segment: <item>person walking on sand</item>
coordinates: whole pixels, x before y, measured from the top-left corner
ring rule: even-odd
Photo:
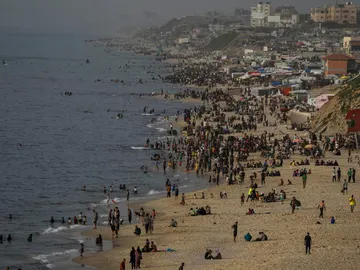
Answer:
[[[355,183],[355,177],[356,171],[354,167],[352,170],[352,182]]]
[[[344,179],[342,192],[343,192],[344,195],[346,195],[348,190],[348,181],[347,183],[346,179]]]
[[[354,196],[355,195],[351,195],[350,199],[349,197],[349,201],[351,212],[352,213],[353,213],[356,203]]]
[[[352,178],[352,168],[349,168],[349,169],[347,173],[348,179],[349,184]]]
[[[336,182],[336,170],[334,166],[332,174],[332,182]]]
[[[325,204],[324,200],[322,200],[319,205],[318,207],[320,210],[319,218],[323,218],[323,211],[326,210]]]
[[[126,259],[124,258],[120,265],[120,270],[127,270],[125,269],[126,265]]]
[[[236,223],[232,226],[233,232],[234,242],[236,242],[238,227],[238,222],[234,222]]]
[[[135,254],[135,269],[137,269],[141,268],[140,265],[141,265],[142,255],[142,251],[141,253],[140,247],[137,247]]]
[[[134,247],[133,246],[130,252],[130,259],[131,269],[136,269],[136,252]]]
[[[307,187],[306,186],[307,179],[307,175],[305,172],[302,176],[303,188]]]
[[[178,270],[184,270],[185,263],[182,263]]]
[[[338,167],[337,172],[337,181],[340,182],[341,180],[341,169],[342,168]]]
[[[308,232],[304,239],[304,242],[306,250],[306,254],[311,254],[311,246],[312,240],[309,232]]]

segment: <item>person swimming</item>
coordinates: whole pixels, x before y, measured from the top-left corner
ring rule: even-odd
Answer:
[[[65,220],[63,216],[62,219],[61,223],[64,224],[65,222]]]
[[[12,214],[9,214],[9,220],[12,220]]]
[[[3,242],[3,236],[4,235],[0,234],[0,244],[4,243]]]
[[[7,238],[7,241],[10,243],[12,241],[12,237],[10,233]]]
[[[34,235],[30,234],[29,233],[29,237],[27,239],[28,242],[32,242],[32,236]]]
[[[133,194],[137,194],[138,190],[137,192],[137,187],[135,186],[133,190]]]
[[[53,216],[51,216],[51,218],[50,223],[53,224],[55,222]]]

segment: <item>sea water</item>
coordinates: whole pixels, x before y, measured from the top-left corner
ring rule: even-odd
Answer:
[[[82,212],[91,226],[92,209],[96,209],[100,216],[99,224],[106,224],[108,207],[106,196],[101,190],[112,185],[114,191],[110,197],[120,206],[122,218],[126,219],[125,192],[119,190],[119,184],[125,184],[131,189],[137,185],[139,194],[130,196],[130,203],[139,200],[164,196],[164,186],[166,178],[179,184],[181,193],[201,186],[206,182],[183,172],[163,174],[154,170],[155,165],[150,158],[157,150],[143,150],[146,139],[165,140],[168,124],[163,117],[175,115],[178,110],[182,111],[187,106],[179,102],[170,102],[145,96],[139,97],[140,93],[146,94],[163,89],[170,92],[180,89],[164,84],[159,80],[152,81],[154,74],[164,75],[163,66],[150,57],[135,56],[127,52],[106,53],[103,48],[84,43],[88,37],[78,36],[40,34],[36,35],[0,33],[0,61],[4,60],[5,64],[0,63],[0,172],[0,232],[5,240],[0,245],[0,269],[8,266],[12,269],[85,269],[71,262],[72,257],[79,256],[79,242],[85,242],[85,252],[97,252],[94,241],[85,239],[81,234],[88,226],[60,224],[61,217],[72,218]],[[143,114],[144,106],[155,109],[156,116]],[[144,164],[150,171],[146,174],[139,168]],[[27,236],[33,233],[33,243],[27,242]],[[112,79],[124,80],[124,84],[111,82]],[[12,234],[12,242],[8,243],[6,239],[8,234]],[[124,118],[116,119],[117,114],[122,111]],[[53,215],[55,222],[51,227],[50,220]],[[152,74],[146,72],[151,64]],[[127,70],[118,68],[128,64]],[[71,90],[72,96],[63,94]],[[145,84],[138,84],[140,77]],[[81,191],[86,184],[86,192]],[[91,62],[86,64],[86,58]],[[7,218],[11,213],[13,218]]]

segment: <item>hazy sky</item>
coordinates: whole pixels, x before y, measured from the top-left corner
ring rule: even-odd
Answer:
[[[146,21],[143,11],[156,12],[161,18],[168,19],[173,17],[187,15],[202,14],[206,11],[217,10],[224,12],[228,12],[233,11],[235,7],[241,7],[248,8],[258,2],[253,0],[0,0],[0,27],[9,28],[17,28],[23,30],[64,32],[65,33],[78,32],[82,31],[88,33],[113,33],[118,29],[122,27]],[[300,12],[308,12],[311,7],[326,4],[334,4],[336,1],[316,0],[305,0],[301,1],[293,0],[276,0],[271,2],[273,6],[284,5],[295,5]]]

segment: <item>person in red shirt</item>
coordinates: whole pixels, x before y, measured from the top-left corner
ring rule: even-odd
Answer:
[[[126,259],[124,258],[120,265],[120,270],[125,270],[126,263]]]

